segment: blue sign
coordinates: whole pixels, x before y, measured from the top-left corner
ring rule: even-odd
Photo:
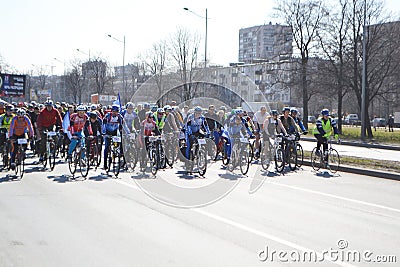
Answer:
[[[25,97],[26,79],[26,75],[4,74],[0,74],[0,96],[9,97],[21,97],[21,98]]]

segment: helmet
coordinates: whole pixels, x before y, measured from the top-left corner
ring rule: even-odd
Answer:
[[[111,108],[112,111],[119,111],[120,108],[119,105],[113,104]]]
[[[86,111],[86,107],[83,105],[79,105],[76,110],[79,111]]]
[[[132,102],[128,102],[126,105],[127,110],[129,108],[134,108],[134,104]]]
[[[143,106],[144,109],[150,109],[150,104],[148,103],[144,103]]]
[[[327,109],[323,109],[321,112],[321,113],[324,117],[325,115],[328,116],[330,115],[330,111]]]
[[[171,111],[172,109],[173,108],[169,105],[165,105],[167,106],[164,106],[164,110],[167,111],[167,110]]]
[[[226,111],[226,107],[225,106],[221,106],[219,109],[219,110],[223,110]]]
[[[198,113],[202,113],[203,110],[202,109],[200,106],[196,106],[194,109],[194,112]]]
[[[53,106],[53,101],[51,100],[47,100],[44,104],[46,107],[49,106]]]
[[[285,111],[289,111],[290,113],[290,108],[288,107],[284,107],[282,110],[283,114]]]
[[[236,115],[243,114],[244,113],[242,109],[235,109],[235,111],[234,111]]]
[[[16,115],[19,116],[25,116],[26,114],[25,110],[21,108],[17,109]]]
[[[290,108],[290,112],[296,114],[298,113],[298,110],[296,108],[292,108],[291,110]]]
[[[164,113],[165,112],[163,108],[158,108],[157,111],[157,113]]]
[[[97,109],[97,105],[96,104],[92,104],[91,106],[91,110],[96,110]]]
[[[11,105],[7,105],[6,107],[5,105],[5,110],[8,111],[12,111],[14,107]]]
[[[145,113],[146,115],[146,117],[151,116],[153,116],[153,112],[149,111]]]
[[[278,111],[276,110],[271,110],[271,112],[272,116],[277,115],[278,115]]]
[[[42,109],[44,108],[44,105],[43,104],[39,104],[39,108]]]
[[[152,107],[151,105],[151,110],[152,112],[156,112],[158,108],[158,106],[157,105],[153,105]]]
[[[97,119],[97,113],[95,112],[89,112],[89,117],[95,119]]]

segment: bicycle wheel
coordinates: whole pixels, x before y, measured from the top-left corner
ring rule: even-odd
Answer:
[[[238,157],[240,169],[242,174],[245,175],[246,175],[249,169],[249,167],[250,163],[248,159],[249,159],[249,152],[247,148],[243,149],[239,152],[239,159]]]
[[[203,149],[199,149],[196,161],[197,161],[198,172],[200,176],[204,176],[206,172],[207,168],[207,155],[205,150]]]
[[[206,142],[206,147],[207,153],[210,158],[210,159],[215,160],[215,159],[217,156],[217,146],[215,144],[214,140],[213,140],[209,138],[205,138]]]
[[[77,165],[77,154],[75,149],[72,153],[71,158],[68,162],[68,166],[71,174],[74,175],[76,171]]]
[[[269,147],[271,148],[267,151],[267,150],[263,148],[261,151],[260,157],[261,165],[264,170],[268,170],[270,166],[271,160],[271,152],[273,148]]]
[[[82,176],[82,177],[86,178],[88,174],[90,167],[89,157],[86,152],[86,148],[84,147],[82,148],[81,149],[79,155],[79,162],[80,172]]]
[[[297,163],[297,152],[296,148],[293,143],[289,143],[287,149],[288,163],[290,170],[294,171],[296,169]]]
[[[2,157],[2,162],[1,160],[2,165],[1,166],[1,170],[6,169],[8,169],[9,165],[8,164],[8,155],[6,147],[3,148]]]
[[[231,156],[227,166],[228,170],[228,171],[233,172],[234,169],[236,168],[237,164],[236,165],[238,155],[237,154],[236,150],[234,148],[231,152]]]
[[[328,166],[330,170],[332,173],[336,173],[338,171],[340,163],[340,158],[339,154],[336,149],[333,149],[333,148],[329,150],[328,161]]]
[[[160,169],[164,169],[166,166],[166,160],[165,153],[163,147],[161,143],[160,142],[157,146],[158,163],[158,164],[157,168]]]
[[[150,160],[151,174],[152,172],[153,176],[155,176],[158,170],[157,165],[158,167],[158,156],[155,149],[151,149],[149,153],[150,153]]]
[[[275,164],[275,168],[277,172],[282,172],[284,170],[285,162],[285,158],[283,149],[280,147],[278,147],[275,152],[274,157]]]
[[[312,168],[316,171],[317,171],[321,168],[322,160],[322,156],[320,155],[321,154],[317,155],[317,148],[314,148],[312,151],[311,156],[311,160]],[[322,152],[318,152],[320,153]]]
[[[126,153],[127,153],[129,159],[130,167],[133,171],[134,170],[137,164],[138,160],[138,152],[135,144],[132,143],[129,149]]]
[[[24,174],[25,158],[25,152],[23,151],[22,150],[20,154],[20,158],[18,164],[17,166],[16,164],[16,170],[19,169],[18,172],[19,173],[18,178],[21,180],[22,179]]]
[[[304,152],[302,147],[300,143],[297,143],[296,146],[297,163],[296,165],[299,169],[303,164],[304,158]]]
[[[172,167],[174,163],[174,162],[175,154],[174,156],[175,150],[170,143],[167,143],[165,149],[166,162],[168,166]]]
[[[49,164],[49,168],[50,166],[51,171],[53,171],[55,166],[56,152],[56,146],[54,142],[52,142],[54,141],[50,142],[49,147],[50,145],[50,152],[48,156]]]
[[[117,178],[120,172],[121,168],[122,160],[122,156],[118,147],[113,153],[112,157],[113,159],[113,172],[116,178]]]

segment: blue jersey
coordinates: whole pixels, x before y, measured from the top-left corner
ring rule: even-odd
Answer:
[[[251,132],[249,128],[248,127],[247,122],[244,118],[240,118],[236,116],[232,116],[229,121],[229,126],[228,130],[230,135],[237,135],[241,134],[241,132],[245,130],[247,131],[250,136],[251,134]],[[236,120],[239,119],[240,119],[241,123],[240,124],[236,124]]]
[[[196,118],[195,119],[194,114],[190,114],[187,120],[185,127],[188,134],[191,134],[199,132],[201,128],[208,134],[210,133],[205,117],[202,114],[200,117]]]
[[[112,113],[107,113],[104,118],[103,121],[103,131],[102,129],[103,134],[116,134],[116,133],[118,129],[121,130],[122,128],[123,123],[123,119],[121,115],[119,114],[118,114],[115,116],[112,115]]]

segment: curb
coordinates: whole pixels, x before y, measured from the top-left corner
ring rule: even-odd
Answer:
[[[400,146],[394,146],[377,144],[363,143],[347,141],[341,141],[341,145],[355,146],[360,147],[372,148],[383,149],[398,151],[400,151]],[[315,138],[305,137],[301,137],[301,140],[304,141],[316,142],[316,140]]]
[[[347,165],[340,165],[338,171],[352,173],[380,178],[393,180],[400,181],[400,173],[388,172],[377,170],[367,169],[363,168],[359,168]],[[303,160],[303,165],[310,166],[312,166],[311,161],[307,160]]]

